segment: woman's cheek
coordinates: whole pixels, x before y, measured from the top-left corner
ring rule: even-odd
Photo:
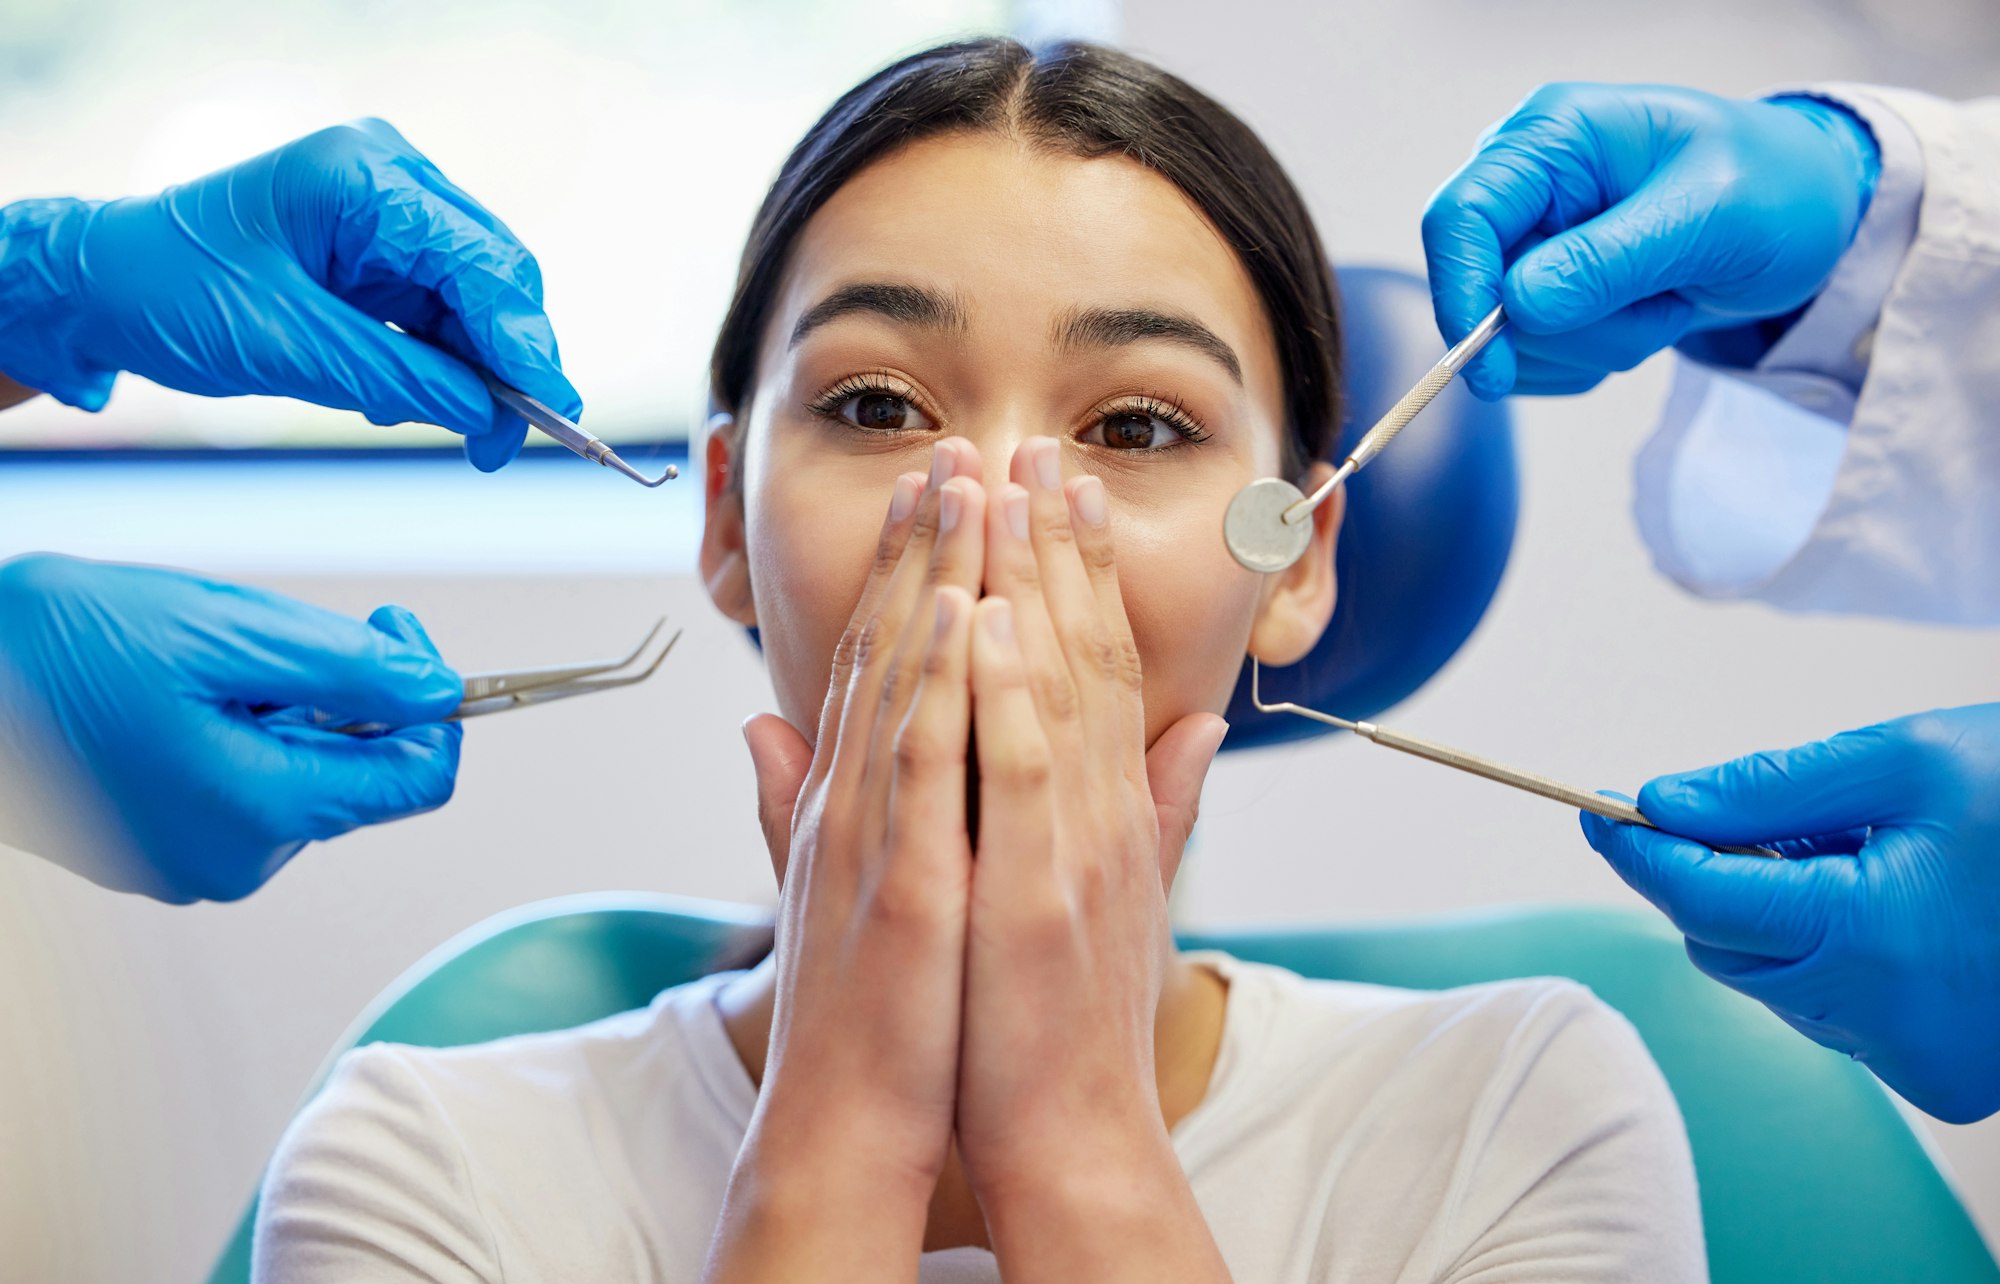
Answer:
[[[760,638],[782,716],[811,737],[827,694],[833,652],[859,600],[880,534],[881,508],[840,501],[825,492],[806,496],[766,493],[750,506],[748,537]]]
[[[1212,523],[1189,513],[1134,515],[1126,512],[1114,518],[1120,590],[1144,668],[1148,745],[1182,716],[1199,711],[1221,712],[1226,708],[1242,666],[1261,587],[1259,578],[1233,561],[1221,543],[1219,515]],[[1217,535],[1212,541],[1196,541],[1195,533],[1213,527]]]

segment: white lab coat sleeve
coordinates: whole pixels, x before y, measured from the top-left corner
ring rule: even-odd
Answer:
[[[1703,597],[1760,599],[1787,609],[1870,614],[1957,624],[2000,624],[2000,97],[1955,104],[1905,90],[1828,84],[1803,91],[1844,105],[1868,122],[1882,150],[1881,179],[1856,238],[1818,298],[1753,370],[1721,370],[1681,357],[1665,412],[1636,466],[1635,516],[1661,572]]]

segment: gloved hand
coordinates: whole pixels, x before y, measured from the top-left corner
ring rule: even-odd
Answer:
[[[2000,1110],[2000,703],[1911,716],[1785,751],[1761,753],[1708,769],[1654,779],[1639,792],[1638,807],[1654,823],[1700,842],[1583,815],[1585,836],[1631,886],[1663,910],[1686,937],[1689,957],[1703,972],[1767,1005],[1801,1034],[1860,1060],[1910,1103],[1947,1122],[1970,1122]],[[1796,860],[1716,854],[1700,844],[1775,844]]]
[[[452,794],[463,730],[437,720],[454,709],[463,688],[408,611],[386,606],[360,621],[268,593],[169,571],[34,554],[0,565],[0,840],[40,853],[105,886],[175,902],[237,899],[258,888],[309,841],[437,808]],[[403,728],[377,738],[357,738],[304,725],[286,706],[307,706]]]
[[[1848,111],[1814,99],[1736,100],[1674,87],[1555,84],[1538,87],[1509,117],[1487,131],[1473,156],[1433,195],[1421,230],[1438,324],[1453,344],[1500,302],[1511,324],[1465,371],[1474,394],[1491,400],[1510,393],[1577,393],[1692,334],[1785,317],[1813,299],[1852,240],[1879,177],[1879,151],[1870,131]],[[1759,356],[1770,339],[1750,337]]]
[[[212,396],[268,393],[361,412],[374,423],[429,421],[465,435],[468,458],[485,472],[511,461],[526,435],[525,421],[494,403],[474,365],[574,418],[582,404],[561,370],[537,263],[504,224],[452,183],[384,121],[364,120],[316,133],[229,169],[151,196],[106,202],[60,199],[22,201],[0,210],[0,372],[81,409],[101,410],[121,369],[179,390]]]

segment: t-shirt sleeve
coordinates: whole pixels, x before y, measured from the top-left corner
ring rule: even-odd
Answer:
[[[495,1246],[479,1210],[461,1155],[434,1097],[400,1048],[377,1044],[350,1051],[339,1062],[322,1092],[297,1116],[282,1139],[263,1183],[255,1231],[252,1279],[293,1284],[328,1282],[500,1281]]]
[[[1666,1284],[1707,1280],[1706,1260],[1695,1178],[1685,1129],[1670,1089],[1630,1023],[1580,986],[1562,983],[1543,990],[1515,1032],[1515,1041],[1475,1107],[1476,1159],[1464,1168],[1445,1205],[1464,1250],[1437,1277],[1452,1284],[1559,1284],[1637,1280]]]

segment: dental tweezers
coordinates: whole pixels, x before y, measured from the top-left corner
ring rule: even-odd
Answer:
[[[456,721],[638,684],[656,672],[683,632],[677,628],[650,660],[641,660],[667,623],[663,616],[633,651],[622,658],[582,664],[485,673],[465,676],[462,703],[442,721]],[[385,734],[395,728],[377,722],[343,722],[341,715],[315,709],[308,715],[309,724],[343,734],[370,736]]]

